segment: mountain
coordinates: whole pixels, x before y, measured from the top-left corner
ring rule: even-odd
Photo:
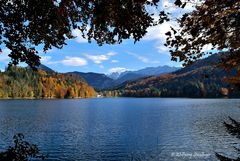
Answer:
[[[112,73],[108,75],[98,73],[88,72],[90,73],[76,72],[78,71],[73,72],[69,72],[69,74],[75,74],[81,76],[89,85],[93,87],[97,90],[111,89],[127,81],[132,81],[141,78],[151,75],[158,75],[175,71],[180,68],[165,66],[161,66],[159,67],[152,67],[146,68],[136,71],[126,71],[121,73],[117,72]]]
[[[28,68],[14,67],[9,68],[4,72],[0,72],[0,98],[58,98],[83,98],[92,97],[96,96],[94,89],[87,84],[80,76],[72,74],[62,74],[55,72],[47,72],[44,70],[51,71],[50,68],[46,68],[45,66],[41,66],[42,70],[34,71]]]
[[[112,79],[114,80],[118,79],[121,74],[121,72],[114,72],[107,75],[107,76]]]
[[[95,73],[91,72],[87,73],[79,72],[74,71],[76,72],[70,72],[67,74],[75,74],[81,76],[89,85],[93,87],[97,90],[99,90],[107,88],[114,86],[115,81],[104,74]]]
[[[40,70],[51,73],[55,72],[55,71],[48,67],[42,64],[38,65],[40,66],[36,66],[36,69]],[[31,69],[31,67],[29,66],[25,67],[28,69]]]
[[[236,69],[229,72],[224,71],[224,70],[213,65],[214,62],[217,62],[220,57],[220,54],[215,54],[207,58],[200,60],[189,66],[168,74],[163,74],[159,76],[152,76],[134,81],[124,83],[110,93],[120,96],[141,97],[221,97],[225,96],[234,97],[239,97],[239,93],[232,90],[232,85],[226,81],[226,78],[233,77],[236,73]]]
[[[118,79],[115,80],[116,84],[118,85],[123,83],[127,81],[132,81],[142,78],[147,77],[145,75],[134,73],[136,72],[125,72],[121,74]]]
[[[214,54],[204,59],[201,59],[197,61],[191,65],[176,71],[177,72],[173,72],[176,74],[180,74],[188,72],[199,68],[206,67],[213,67],[215,66],[217,62],[219,62],[221,57],[221,53],[217,54]]]
[[[37,69],[42,70],[48,72],[55,72],[55,71],[48,67],[42,64],[40,64],[37,68]]]
[[[177,67],[171,67],[166,65],[164,66],[153,67],[149,67],[133,72],[140,75],[149,76],[157,76],[164,73],[169,73],[179,70],[177,69],[181,69]]]
[[[131,81],[146,77],[151,76],[157,76],[162,74],[169,73],[173,72],[181,68],[176,67],[172,67],[165,65],[166,66],[150,67],[149,67],[135,71],[126,71],[120,74],[117,80],[116,81],[118,85],[126,81]]]

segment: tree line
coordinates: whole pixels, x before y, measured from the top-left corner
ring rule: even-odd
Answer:
[[[5,72],[0,72],[0,98],[81,98],[94,97],[96,94],[93,88],[89,86],[82,78],[76,75],[72,74],[63,74],[52,72],[47,72],[42,70],[34,71],[32,69],[13,66],[8,68],[7,68]]]

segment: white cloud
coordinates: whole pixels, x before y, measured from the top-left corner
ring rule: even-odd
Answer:
[[[0,62],[3,62],[8,63],[10,59],[9,56],[8,56],[11,51],[12,50],[7,49],[9,48],[5,48],[1,50],[3,51],[0,53]]]
[[[100,64],[104,61],[108,60],[110,58],[106,55],[90,55],[86,54],[85,56],[89,59],[91,60],[96,64]]]
[[[175,3],[173,3],[168,0],[162,0],[162,8],[166,11],[167,9],[168,12],[176,10],[178,8],[173,4]]]
[[[170,49],[162,44],[157,44],[156,47],[158,52],[161,53],[168,53],[169,50]]]
[[[53,58],[50,56],[41,56],[41,63],[44,64],[51,64],[51,61],[49,61]]]
[[[83,66],[87,65],[87,60],[83,58],[77,57],[72,57],[66,56],[64,60],[61,61],[62,64],[66,66]]]
[[[156,42],[155,47],[159,53],[164,53],[168,52],[169,49],[165,46],[164,45],[166,41],[167,36],[165,34],[166,32],[171,31],[171,25],[174,28],[178,28],[178,26],[176,22],[166,22],[162,24],[157,26],[151,27],[148,29],[148,33],[146,35],[143,39],[143,40],[148,41],[150,41],[155,40]]]
[[[193,11],[197,5],[199,5],[204,1],[198,0],[185,0],[181,2],[187,2],[186,6],[183,9],[179,7],[174,4],[174,1],[170,0],[162,0],[159,4],[160,8],[166,12],[169,12],[171,21],[167,22],[164,23],[156,26],[150,27],[147,29],[147,33],[143,38],[143,40],[148,41],[152,41],[153,39],[156,43],[155,47],[159,53],[168,53],[169,49],[168,48],[164,46],[164,44],[166,41],[166,37],[165,33],[169,31],[170,31],[172,25],[173,28],[179,28],[178,25],[179,24],[175,21],[174,20],[180,17],[185,13],[187,13]],[[158,13],[159,15],[159,11],[155,10],[151,11],[154,13],[154,17],[155,21],[157,19],[159,18]],[[156,17],[157,14],[157,18]]]
[[[41,56],[41,63],[45,65],[59,64],[63,63],[61,62],[63,61],[53,61],[51,56]]]
[[[41,59],[41,63],[47,65],[45,64],[49,65],[56,64],[61,64],[67,66],[84,66],[88,64],[86,63],[88,63],[86,59],[79,57],[73,57],[67,56],[62,60],[56,61],[52,61],[52,57],[50,56],[42,56]]]
[[[118,63],[120,61],[116,60],[113,60],[110,62],[114,63]]]
[[[211,44],[206,44],[208,45],[204,45],[201,51],[202,52],[208,52],[212,51],[213,45]]]
[[[121,73],[127,71],[128,71],[128,69],[123,67],[114,67],[116,68],[112,68],[107,71],[110,73],[115,73],[116,72]]]
[[[152,61],[145,57],[138,54],[132,53],[133,52],[128,52],[126,53],[134,57],[144,63],[155,64],[160,62],[158,61]]]
[[[83,38],[81,31],[79,29],[76,29],[72,30],[72,35],[77,38],[74,39],[79,43],[86,43],[89,41],[87,39]]]
[[[98,66],[102,69],[105,67],[102,65]]]
[[[117,54],[114,52],[110,52],[106,54],[109,56],[113,56]]]
[[[149,63],[150,62],[148,58],[141,56],[136,56],[136,58],[145,63]]]
[[[133,52],[128,52],[126,53],[132,56],[145,63],[149,63],[150,62],[148,58],[138,55],[140,54],[131,53]]]
[[[110,60],[109,59],[113,56],[117,54],[113,52],[110,52],[106,54],[96,55],[85,54],[85,55],[88,59],[92,61],[96,64],[100,64],[104,61]]]
[[[171,27],[170,29],[171,26],[174,28],[178,27],[176,22],[167,22],[163,23],[163,24],[151,27],[150,26],[147,30],[147,34],[144,36],[143,40],[149,40],[147,41],[154,40],[159,40],[163,42],[165,42],[166,37],[165,33],[169,31],[170,31]]]
[[[183,3],[186,2],[186,6],[183,8],[181,8],[175,5],[174,2],[175,1],[169,0],[162,0],[161,5],[160,5],[163,10],[167,12],[169,12],[172,14],[170,15],[175,15],[177,17],[181,16],[181,14],[188,12],[190,12],[194,10],[196,6],[202,5],[200,4],[204,2],[201,0],[182,0]]]

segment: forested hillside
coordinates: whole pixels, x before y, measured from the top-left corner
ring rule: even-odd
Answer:
[[[102,95],[111,96],[116,96],[139,97],[196,97],[200,98],[209,97],[223,97],[227,96],[232,97],[239,97],[239,93],[233,90],[233,85],[229,83],[227,79],[235,75],[237,70],[226,71],[216,66],[212,63],[219,58],[219,55],[215,54],[206,59],[200,60],[192,65],[184,68],[172,73],[159,76],[155,76],[142,79],[126,83],[114,90],[110,91],[104,91]]]
[[[93,88],[89,86],[85,83],[81,77],[73,74],[61,74],[53,72],[50,72],[42,70],[34,71],[30,69],[26,68],[15,67],[11,67],[4,72],[0,73],[0,98],[79,98],[94,97],[96,94]]]
[[[104,74],[90,72],[88,73],[78,72],[74,71],[76,72],[70,72],[67,74],[73,74],[77,75],[81,77],[91,86],[95,88],[95,90],[101,90],[107,88],[109,88],[115,85],[115,84],[114,80],[108,77]]]
[[[99,73],[89,72],[88,73],[80,72],[74,71],[76,72],[70,72],[67,74],[75,74],[80,76],[81,77],[91,86],[97,91],[109,89],[112,89],[121,84],[127,81],[132,81],[149,76],[158,76],[165,73],[168,73],[176,71],[176,70],[180,68],[175,67],[165,66],[160,66],[156,67],[152,67],[144,68],[139,70],[133,71],[126,71],[122,73],[117,73],[117,72],[107,75]]]
[[[146,77],[151,76],[157,76],[168,73],[171,73],[178,70],[179,69],[181,69],[177,67],[173,67],[165,65],[166,66],[150,67],[145,68],[135,71],[128,71],[121,73],[119,77],[116,81],[117,82],[116,84],[118,85],[127,81],[131,81]]]

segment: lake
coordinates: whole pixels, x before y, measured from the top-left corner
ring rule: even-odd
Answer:
[[[233,147],[239,145],[239,140],[231,136],[226,131],[222,121],[228,121],[228,115],[238,120],[240,117],[240,100],[236,99],[191,99],[159,98],[99,98],[94,99],[44,100],[0,100],[0,151],[4,150],[11,144],[13,135],[17,133],[23,133],[28,141],[37,144],[42,152],[49,155],[48,160],[59,160],[74,161],[78,160],[87,161],[103,160],[110,161],[127,161],[133,158],[141,158],[141,160],[161,160],[165,161],[194,160],[217,160],[215,157],[215,152],[222,152],[227,155],[236,156]]]

